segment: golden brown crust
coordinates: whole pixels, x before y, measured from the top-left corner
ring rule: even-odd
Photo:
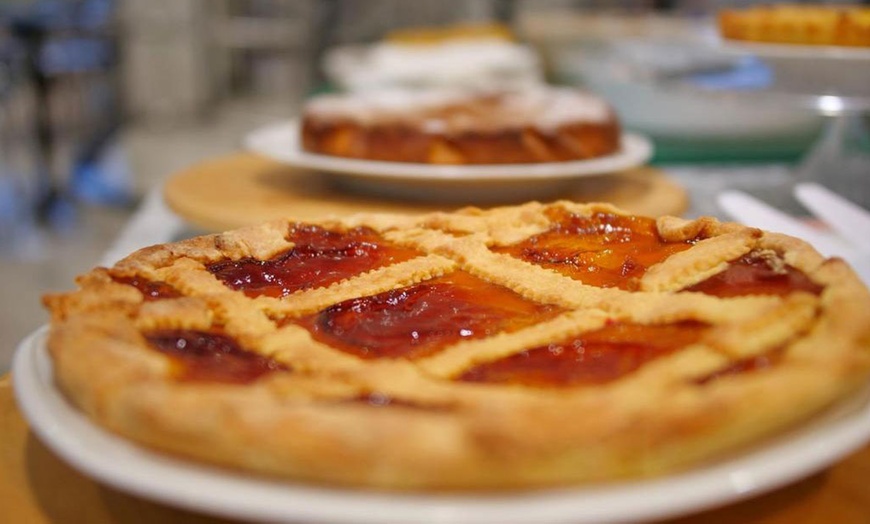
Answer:
[[[206,263],[250,257],[268,258],[290,247],[287,220],[140,250],[110,269],[97,268],[79,280],[79,291],[45,297],[52,316],[49,348],[60,388],[95,421],[115,432],[153,448],[225,466],[310,481],[394,489],[495,489],[524,488],[655,475],[690,467],[802,421],[865,383],[870,369],[870,294],[842,260],[825,260],[802,241],[707,218],[693,221],[670,218],[658,220],[659,235],[675,240],[699,239],[693,246],[652,267],[640,281],[640,292],[595,287],[493,250],[547,230],[554,209],[584,215],[622,212],[608,205],[561,202],[413,217],[366,215],[321,222],[329,228],[369,226],[391,242],[422,251],[422,256],[360,274],[338,283],[277,298],[251,298],[228,288],[204,268]],[[380,293],[458,270],[513,289],[527,300],[562,308],[556,316],[514,332],[459,342],[419,359],[362,359],[315,340],[305,327],[276,319],[300,317],[349,298]],[[599,328],[613,320],[650,324],[690,321],[710,323],[710,331],[681,350],[658,358],[618,380],[595,385],[540,387],[455,380],[469,368]],[[143,334],[167,328],[202,330],[219,329],[248,349],[287,365],[291,372],[269,374],[246,385],[178,381],[171,359],[150,347]],[[823,288],[820,293],[719,298],[695,292],[677,292],[749,252],[772,252]],[[183,296],[152,301],[119,279],[136,277],[169,284]],[[775,366],[753,372],[721,374],[732,365],[776,353]],[[372,395],[393,403],[371,402]]]
[[[551,133],[543,133],[534,129],[510,129],[484,134],[469,134],[447,137],[408,128],[362,126],[353,122],[325,123],[309,116],[302,119],[302,146],[307,151],[327,155],[369,160],[435,164],[504,164],[552,162],[589,159],[609,155],[618,151],[620,146],[619,128],[614,121],[606,123],[563,126]]]
[[[740,9],[724,9],[718,13],[717,21],[720,32],[725,39],[742,41],[808,45],[820,45],[862,47],[870,47],[870,8],[858,6],[779,4],[781,5],[757,6]]]

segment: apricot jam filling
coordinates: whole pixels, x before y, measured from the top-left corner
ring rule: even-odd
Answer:
[[[175,298],[182,296],[175,288],[164,282],[155,282],[139,277],[112,277],[112,278],[115,282],[132,286],[142,293],[144,300],[149,301],[164,299]]]
[[[732,261],[725,270],[684,290],[699,292],[719,297],[730,297],[755,294],[783,296],[793,292],[800,291],[816,294],[821,293],[823,287],[811,281],[805,274],[781,261],[774,260],[769,257],[762,257],[752,252],[739,259]]]
[[[290,371],[287,366],[270,358],[241,348],[235,340],[225,334],[188,330],[162,330],[148,333],[146,337],[152,347],[172,358],[174,365],[175,378],[182,381],[199,382],[212,382],[236,384],[248,384],[268,374],[279,371]]]
[[[698,341],[710,326],[705,323],[690,321],[671,324],[651,325],[615,322],[593,331],[555,343],[526,350],[502,359],[472,367],[457,378],[461,381],[470,382],[517,384],[540,387],[576,386],[608,383],[623,377],[655,359],[673,352]]]
[[[331,231],[315,225],[295,224],[290,229],[288,239],[296,245],[290,249],[269,260],[261,261],[250,257],[234,261],[221,261],[208,265],[207,269],[230,288],[241,291],[252,297],[263,295],[281,298],[297,291],[327,286],[347,278],[375,269],[414,258],[422,254],[418,251],[390,244],[369,228],[361,227],[341,232]]]
[[[365,358],[419,358],[433,353],[448,345],[464,340],[481,338],[501,332],[511,332],[554,317],[563,310],[555,306],[543,305],[527,300],[509,289],[489,283],[460,270],[451,274],[413,285],[370,296],[344,301],[299,321],[319,341],[346,352]]]
[[[533,264],[552,269],[583,283],[599,287],[615,287],[628,290],[637,290],[639,280],[650,266],[660,262],[675,253],[688,249],[697,239],[680,242],[665,242],[658,233],[655,220],[651,218],[598,213],[588,217],[561,212],[550,213],[555,223],[551,229],[514,245],[493,249],[497,252],[505,253]]]

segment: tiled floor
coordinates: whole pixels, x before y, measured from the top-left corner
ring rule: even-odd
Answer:
[[[0,250],[0,367],[0,374],[9,368],[15,347],[22,338],[48,320],[39,300],[43,293],[71,289],[74,285],[74,276],[95,266],[135,209],[78,205],[74,214],[62,227],[48,228],[20,221],[15,243]],[[174,172],[199,160],[237,150],[246,132],[266,123],[293,115],[297,107],[293,100],[276,101],[236,102],[224,108],[208,121],[170,129],[134,126],[127,130],[122,138],[123,150],[131,168],[135,193],[141,195]]]

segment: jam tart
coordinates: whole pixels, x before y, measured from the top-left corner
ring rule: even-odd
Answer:
[[[608,205],[558,202],[415,216],[370,214],[302,223],[289,219],[142,249],[109,268],[97,268],[78,278],[79,290],[43,298],[52,315],[48,345],[58,386],[76,406],[103,427],[149,448],[228,468],[310,482],[398,490],[521,489],[663,475],[717,460],[808,419],[866,384],[870,368],[870,293],[843,260],[826,259],[800,240],[709,218],[692,219],[635,217]]]

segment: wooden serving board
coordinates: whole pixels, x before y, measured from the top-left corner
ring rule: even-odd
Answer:
[[[219,231],[281,217],[308,219],[364,212],[422,213],[437,210],[449,211],[472,203],[450,203],[391,198],[346,190],[333,177],[284,165],[253,154],[240,153],[197,164],[170,177],[164,188],[165,200],[174,211],[194,225],[209,231]],[[653,216],[682,214],[688,206],[687,193],[683,188],[666,177],[660,170],[645,167],[614,174],[580,178],[552,197],[583,202],[610,202],[632,213]]]
[[[215,524],[234,522],[166,506],[124,493],[83,476],[60,459],[31,432],[15,404],[10,375],[0,376],[0,523],[48,524],[84,523],[93,524]],[[870,523],[870,444],[827,470],[791,485],[761,496],[729,506],[666,522],[672,524],[865,524]]]

